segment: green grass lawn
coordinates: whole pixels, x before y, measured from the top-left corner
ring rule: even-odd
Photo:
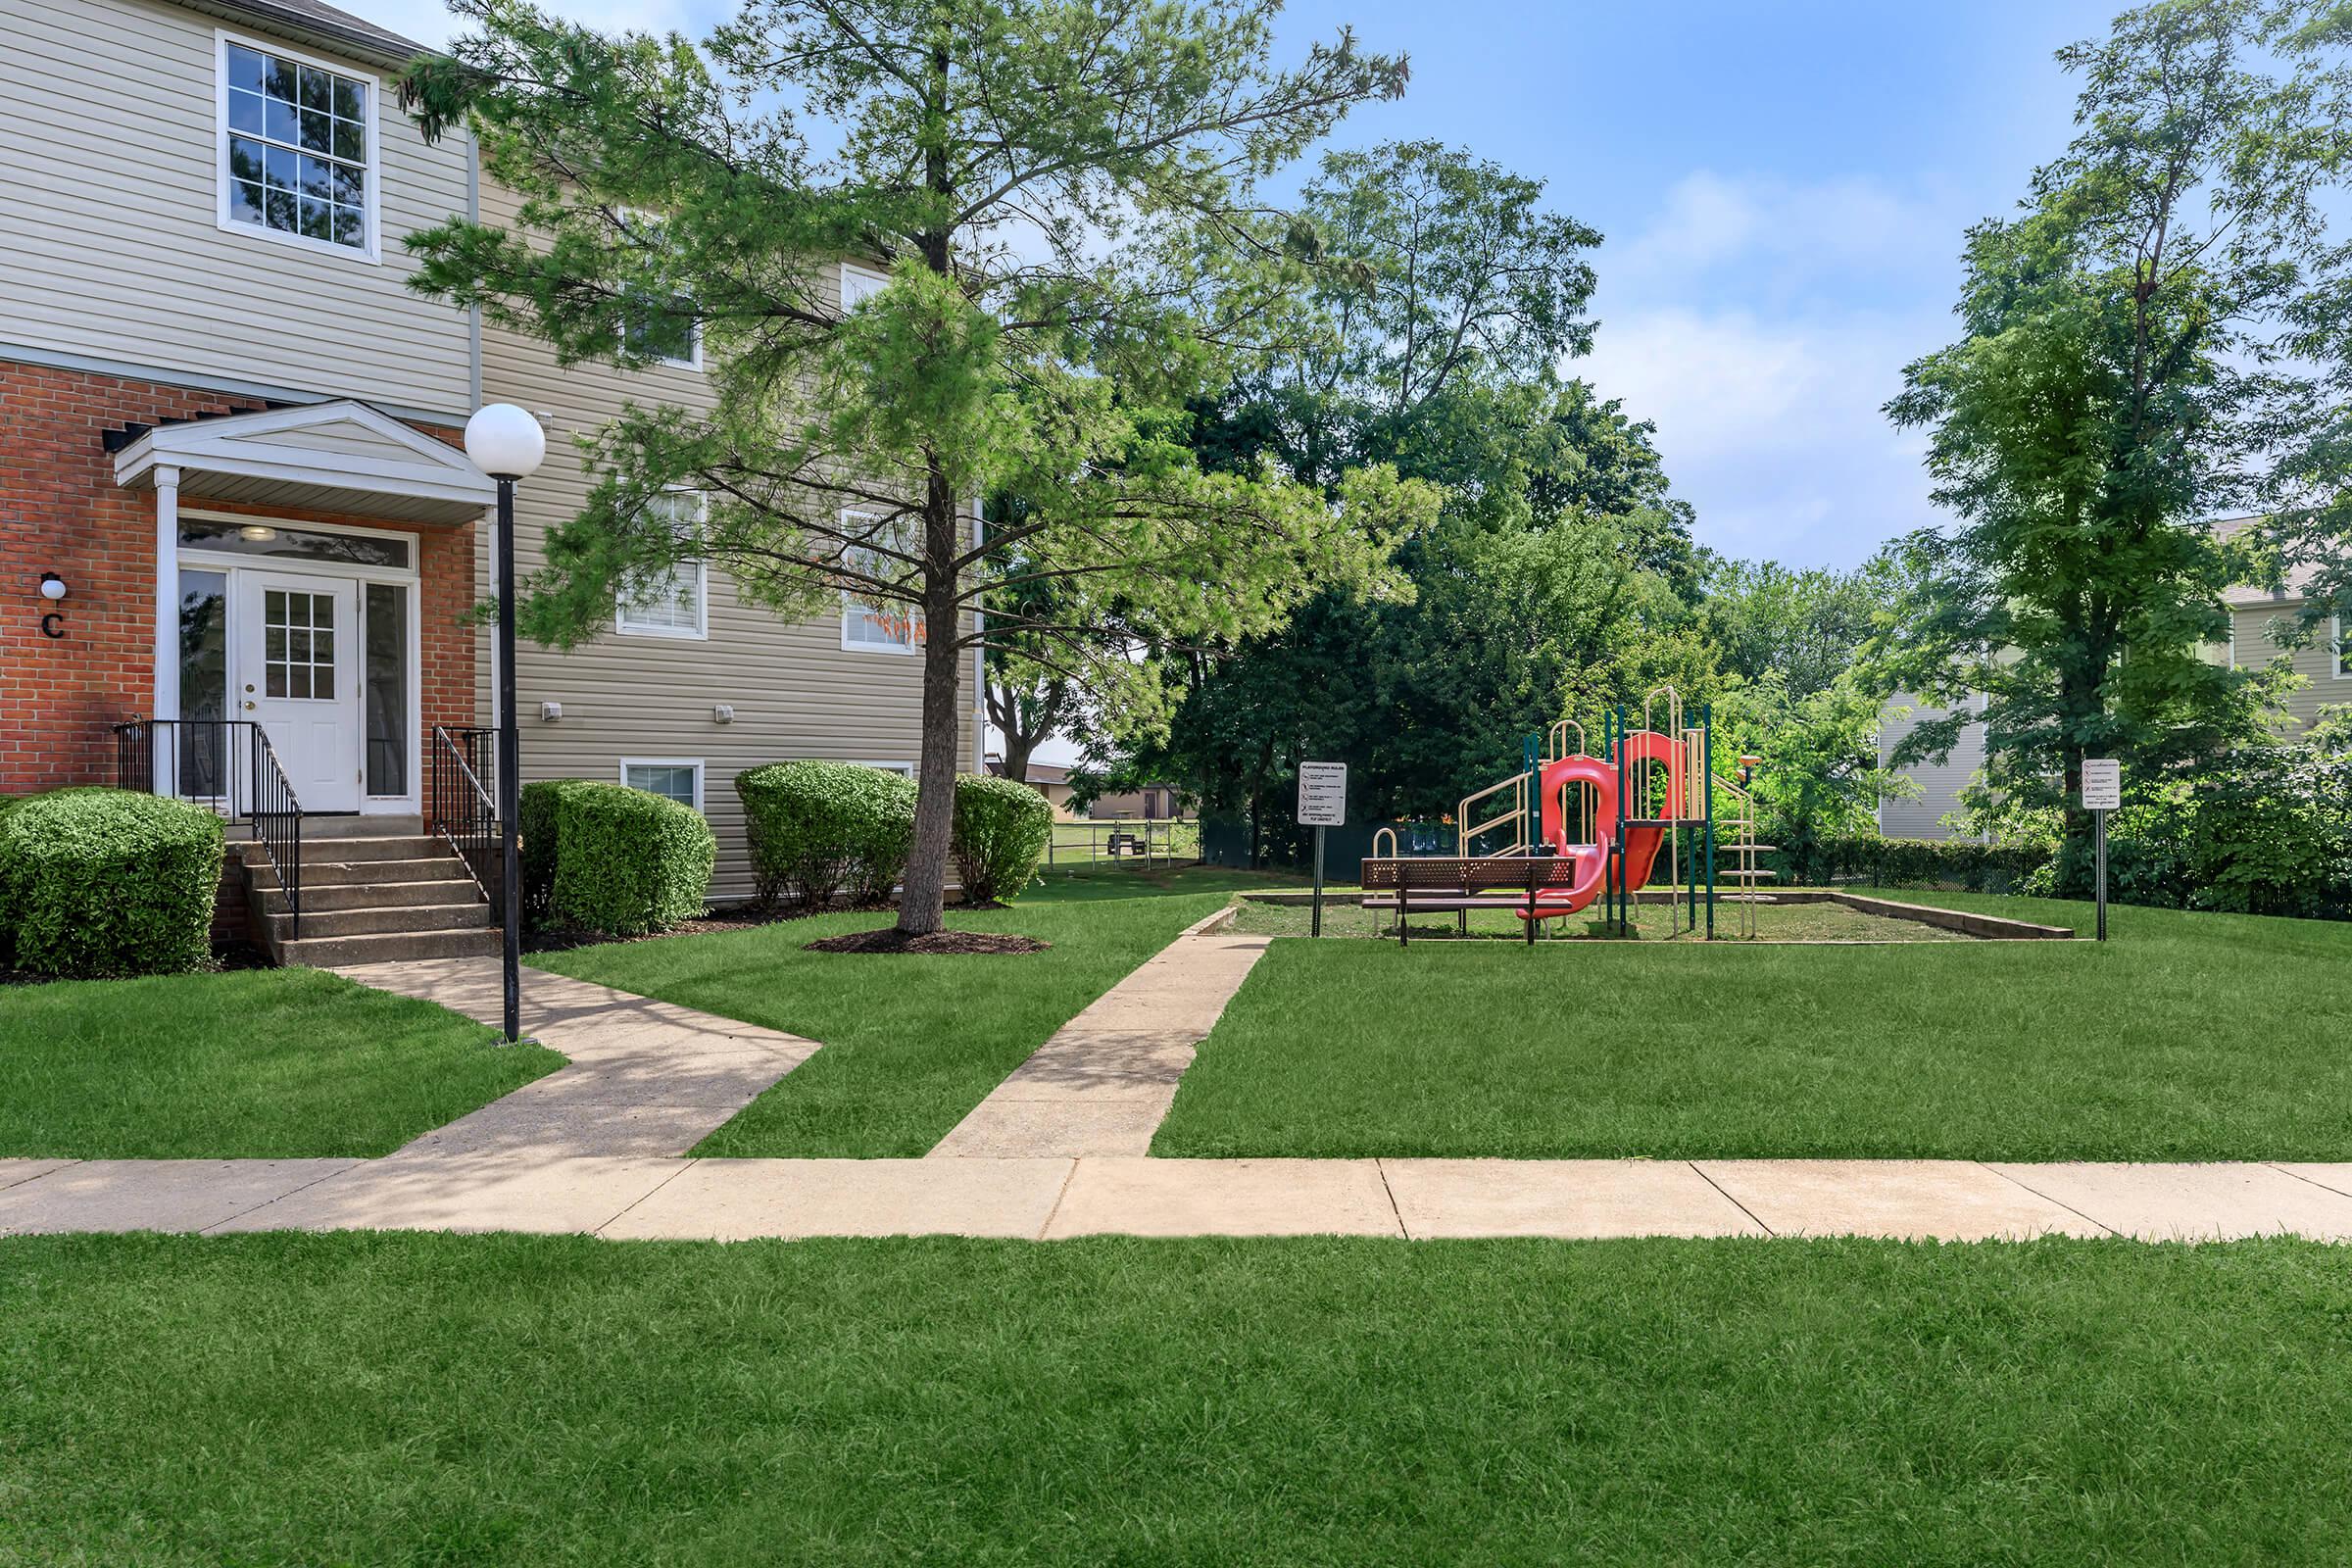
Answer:
[[[921,1155],[1058,1027],[1191,924],[1222,906],[1233,888],[1264,884],[1266,878],[1206,868],[1155,872],[1122,865],[1053,877],[1006,909],[949,913],[952,927],[1027,934],[1054,944],[1050,952],[1018,956],[883,956],[806,953],[810,940],[891,922],[886,911],[823,915],[742,931],[586,948],[531,957],[535,966],[816,1039],[824,1048],[698,1147],[699,1155],[906,1157]]]
[[[535,1046],[501,1047],[496,1031],[426,1003],[376,992],[323,971],[288,968],[0,988],[0,1156],[128,1158],[378,1156],[564,1064],[562,1055]]]
[[[550,1237],[21,1238],[0,1254],[0,1560],[33,1563],[705,1564],[2019,1563],[2336,1564],[2352,1535],[2351,1288],[2343,1250],[2283,1240],[2194,1248],[2099,1241],[1947,1247],[1835,1241],[1553,1243],[1239,1242],[611,1244]]]
[[[1820,1156],[2132,1159],[2352,1159],[2352,924],[2114,907],[2113,942],[1926,943],[1896,948],[1470,943],[1277,942],[1245,984],[1184,1080],[1152,1151],[1161,1155]],[[1908,892],[1888,895],[2089,929],[2086,906]]]

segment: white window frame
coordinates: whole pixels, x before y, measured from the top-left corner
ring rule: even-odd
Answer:
[[[2344,618],[2341,614],[2331,615],[2330,666],[2332,679],[2352,681],[2352,650],[2345,646]]]
[[[918,612],[908,608],[908,636],[906,642],[882,643],[852,639],[851,620],[853,611],[871,618],[874,612],[858,602],[858,596],[845,588],[841,593],[840,640],[844,652],[893,657],[919,656],[924,650],[925,638],[914,633],[915,623],[922,618]],[[871,518],[875,514],[863,508],[846,507],[838,513],[844,534],[852,531],[850,525],[853,518]]]
[[[630,783],[629,772],[632,767],[690,768],[693,776],[693,808],[700,812],[704,809],[705,788],[705,759],[622,757],[618,763],[618,780],[624,787],[641,788]]]
[[[690,323],[690,353],[684,359],[659,355],[651,357],[651,364],[662,367],[700,372],[703,368],[703,325],[699,318]],[[659,215],[624,207],[618,214],[623,227],[638,220],[648,220],[657,224],[662,221]],[[627,349],[625,324],[621,348]]]
[[[890,760],[858,760],[853,761],[852,765],[867,766],[899,774],[910,780],[916,779],[919,771],[918,764],[913,762]]]
[[[837,297],[841,313],[846,316],[866,298],[886,287],[890,280],[888,274],[858,264],[845,261],[838,265]],[[854,277],[870,286],[857,301],[850,300],[850,280]]]
[[[616,587],[613,623],[616,636],[661,638],[672,640],[707,641],[709,636],[709,569],[707,560],[699,557],[692,561],[695,576],[696,615],[692,628],[634,623],[628,618],[627,602],[620,587]],[[698,527],[707,515],[708,498],[704,493],[674,486],[664,494],[692,496],[695,500],[694,522]]]
[[[664,368],[700,372],[703,368],[703,330],[701,321],[697,319],[690,324],[691,351],[688,357],[682,359],[659,355],[651,357],[649,364]]]
[[[368,265],[381,264],[380,197],[383,163],[381,151],[381,81],[375,74],[315,56],[278,42],[215,29],[215,105],[213,160],[216,173],[216,225],[221,232],[294,247]],[[245,48],[327,72],[366,85],[368,97],[365,126],[368,144],[366,200],[364,210],[367,245],[357,249],[305,235],[235,220],[231,216],[231,179],[229,172],[229,95],[226,51],[231,42]]]

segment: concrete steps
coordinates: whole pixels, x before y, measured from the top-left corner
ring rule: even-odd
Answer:
[[[497,956],[502,949],[501,933],[492,927],[474,929],[374,933],[346,936],[306,937],[270,945],[280,964],[322,968],[433,958]],[[307,934],[311,924],[306,916],[304,927]]]
[[[497,955],[502,943],[490,907],[460,858],[442,839],[416,831],[415,819],[305,819],[300,855],[301,907],[298,929],[279,876],[257,845],[241,845],[253,933],[277,962],[318,967]]]

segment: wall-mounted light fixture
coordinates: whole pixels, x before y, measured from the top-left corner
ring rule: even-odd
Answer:
[[[62,576],[53,571],[44,571],[39,578],[39,593],[46,606],[55,606],[67,597],[68,587]],[[62,612],[50,607],[39,616],[38,629],[44,638],[61,639],[66,635]]]

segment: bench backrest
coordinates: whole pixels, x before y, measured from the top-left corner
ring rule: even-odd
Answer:
[[[1404,890],[1439,889],[1471,892],[1487,889],[1547,889],[1572,887],[1577,877],[1577,861],[1567,857],[1407,857],[1363,859],[1359,884],[1369,890]]]

